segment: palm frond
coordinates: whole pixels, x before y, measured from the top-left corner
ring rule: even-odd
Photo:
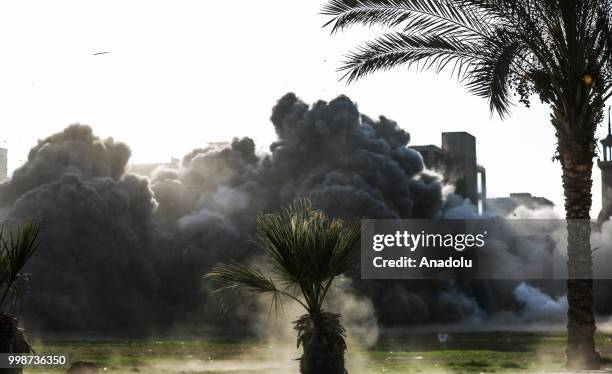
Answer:
[[[304,299],[310,310],[319,310],[333,279],[353,269],[357,262],[358,253],[356,245],[359,239],[359,229],[358,225],[349,224],[339,219],[330,219],[322,211],[314,209],[308,200],[298,200],[280,214],[267,214],[259,216],[257,221],[259,245],[270,258],[274,273],[286,286],[295,286],[299,288]]]
[[[363,77],[376,71],[387,70],[403,65],[410,67],[417,64],[417,68],[429,69],[433,68],[438,72],[447,67],[452,65],[452,73],[462,78],[467,71],[481,59],[482,52],[470,44],[462,42],[452,36],[433,35],[429,36],[417,36],[400,33],[389,33],[373,41],[367,42],[356,51],[348,54],[346,59],[339,70],[346,72],[343,78],[350,82]]]
[[[256,293],[269,294],[277,298],[281,296],[288,297],[299,302],[310,313],[320,312],[327,293],[334,279],[354,269],[358,260],[359,225],[349,224],[339,219],[331,219],[321,211],[314,208],[308,200],[299,200],[279,213],[258,215],[257,220],[258,238],[257,242],[271,268],[269,277],[259,269],[240,264],[218,264],[206,277],[222,280]]]
[[[205,277],[230,283],[232,285],[219,289],[222,290],[226,288],[237,287],[243,288],[250,292],[272,296],[272,306],[277,310],[280,300],[280,295],[286,294],[278,288],[271,278],[265,276],[262,271],[256,268],[252,268],[242,264],[234,263],[228,264],[217,264]],[[292,295],[286,295],[292,297]]]
[[[0,227],[0,305],[3,305],[11,288],[18,277],[23,268],[39,246],[38,238],[39,230],[39,226],[30,221],[18,228],[16,232],[10,231],[7,236],[5,227]]]
[[[306,200],[302,200],[293,204],[281,214],[268,214],[258,217],[259,240],[260,246],[271,256],[274,261],[275,268],[286,281],[295,282],[305,279],[320,282],[340,275],[352,269],[355,264],[356,253],[355,245],[359,238],[359,226],[354,224],[347,224],[344,220],[328,218],[322,211],[312,208],[311,203]]]
[[[527,17],[536,11],[536,1],[519,2],[508,0],[330,0],[322,13],[333,17],[328,24],[333,24],[333,32],[358,24],[369,26],[379,24],[388,27],[403,26],[399,32],[390,32],[361,46],[349,53],[339,69],[348,83],[380,70],[387,70],[403,65],[420,69],[429,69],[439,72],[447,69],[463,83],[471,93],[488,99],[491,112],[496,112],[503,118],[508,112],[511,104],[510,80],[512,76],[524,73],[531,63],[529,46],[543,45],[540,35],[532,35],[540,32],[545,22],[540,22],[538,17]],[[546,61],[555,57],[548,47],[541,47],[536,57]],[[509,30],[521,29],[515,33]]]
[[[482,20],[487,18],[480,8],[468,4],[460,5],[450,0],[331,0],[322,10],[322,14],[333,17],[324,26],[332,25],[332,33],[336,32],[357,24],[369,26],[377,24],[389,27],[402,26],[404,31],[411,30],[412,34],[443,33],[449,32],[460,34],[464,37],[484,36],[491,31],[488,23]]]
[[[510,91],[514,88],[522,103],[528,103],[531,95],[538,94],[541,100],[562,111],[572,106],[581,117],[591,119],[580,123],[591,123],[600,116],[605,101],[612,96],[612,0],[583,0],[577,1],[541,0],[329,0],[321,12],[331,18],[325,26],[332,25],[332,33],[357,25],[371,26],[378,25],[391,29],[385,34],[363,45],[349,54],[339,69],[349,83],[378,70],[387,70],[401,65],[416,66],[438,72],[447,67],[463,81],[471,93],[488,99],[490,110],[504,117],[511,106]]]
[[[251,268],[245,265],[237,263],[231,263],[229,264],[217,264],[205,277],[229,282],[235,285],[246,288],[248,291],[262,294],[279,292],[279,291],[274,283],[270,278],[265,276],[258,268]]]
[[[497,43],[488,44],[488,48],[483,48],[483,54],[481,60],[469,72],[464,79],[467,87],[470,92],[480,97],[488,99],[491,112],[497,112],[502,118],[508,114],[510,106],[510,76],[519,69],[512,69],[522,49],[521,43],[510,36],[500,36]]]

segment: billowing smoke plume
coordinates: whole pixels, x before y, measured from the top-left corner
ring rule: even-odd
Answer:
[[[159,171],[152,180],[152,187],[160,204],[160,209],[176,216],[214,211],[228,215],[244,215],[245,209],[250,212],[274,209],[299,197],[307,196],[317,205],[333,215],[351,217],[437,217],[441,215],[442,201],[441,185],[437,177],[426,173],[420,154],[406,147],[411,137],[394,122],[382,117],[375,121],[361,115],[353,102],[342,96],[329,103],[320,101],[311,107],[302,102],[292,93],[281,98],[274,109],[271,119],[279,139],[270,146],[270,154],[260,159],[254,154],[255,146],[251,139],[234,139],[230,148],[219,150],[213,147],[194,150],[183,159],[182,168],[175,172],[165,170]]]
[[[355,104],[345,97],[310,107],[289,93],[273,109],[272,121],[278,136],[268,155],[261,157],[255,154],[255,144],[250,138],[234,139],[230,146],[222,149],[211,147],[193,150],[184,157],[179,168],[157,170],[149,179],[124,172],[131,152],[126,144],[96,137],[88,126],[75,125],[40,141],[29,153],[27,162],[16,171],[10,181],[0,186],[1,214],[5,223],[15,223],[31,217],[41,222],[42,246],[27,268],[31,279],[23,305],[24,320],[31,329],[53,331],[137,332],[154,326],[160,329],[203,315],[211,317],[218,311],[200,277],[216,262],[226,260],[248,260],[254,253],[248,240],[253,231],[253,218],[258,212],[275,210],[298,197],[306,196],[331,214],[352,217],[436,217],[441,215],[442,201],[441,186],[437,178],[424,172],[420,155],[406,148],[410,136],[393,122],[383,117],[376,121],[361,115]]]
[[[88,331],[99,334],[161,332],[173,327],[194,324],[231,328],[232,324],[248,321],[249,315],[236,305],[224,308],[231,316],[219,322],[219,301],[201,277],[218,261],[249,261],[256,253],[249,241],[254,229],[254,218],[257,213],[275,211],[299,197],[307,197],[330,215],[348,218],[455,218],[471,214],[458,196],[444,195],[439,176],[425,169],[420,154],[407,147],[411,136],[394,122],[384,117],[374,120],[359,113],[357,106],[347,96],[309,106],[288,93],[275,106],[270,117],[278,138],[265,156],[256,154],[253,139],[236,137],[228,147],[209,146],[189,152],[176,168],[160,168],[147,177],[125,173],[131,152],[126,144],[96,137],[88,126],[74,125],[41,141],[31,150],[26,163],[16,171],[10,181],[0,186],[0,214],[5,223],[16,223],[31,217],[41,222],[41,248],[29,264],[30,282],[22,304],[22,316],[30,330],[64,332]],[[456,281],[390,281],[370,282],[353,280],[358,293],[369,298],[382,325],[448,323],[485,318],[496,313],[524,308],[525,302],[515,292],[518,282]]]

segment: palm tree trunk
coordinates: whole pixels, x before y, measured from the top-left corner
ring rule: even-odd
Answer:
[[[300,317],[295,323],[295,328],[298,332],[298,348],[301,344],[304,352],[300,358],[300,374],[347,374],[345,367],[344,354],[347,347],[344,338],[344,329],[339,323],[340,316],[337,314],[323,312],[315,315],[311,315],[307,314]]]
[[[18,323],[16,319],[0,311],[0,353],[31,353],[32,349],[26,340],[22,330],[18,327]],[[22,369],[8,369],[0,369],[0,374],[17,374],[22,373]]]
[[[595,350],[594,336],[596,328],[594,318],[592,288],[593,284],[592,255],[590,240],[591,231],[590,218],[593,158],[594,136],[577,136],[559,137],[559,152],[562,166],[568,236],[568,259],[567,263],[568,275],[567,286],[569,307],[568,311],[566,363],[570,369],[599,369],[599,356]]]

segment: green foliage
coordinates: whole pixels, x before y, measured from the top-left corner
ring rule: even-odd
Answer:
[[[354,269],[358,259],[359,225],[350,224],[340,219],[330,219],[322,211],[314,209],[309,201],[300,199],[279,214],[262,214],[257,217],[257,243],[263,254],[269,268],[269,276],[257,267],[238,264],[218,264],[205,277],[229,282],[234,287],[241,287],[252,292],[272,295],[274,304],[283,296],[297,301],[311,314],[322,313],[322,305],[334,279],[343,275]]]
[[[520,102],[528,105],[530,96],[536,94],[555,109],[568,111],[570,107],[589,122],[599,123],[604,102],[610,95],[610,79],[612,75],[612,37],[611,26],[612,2],[608,0],[329,0],[322,13],[332,17],[326,26],[331,25],[334,33],[355,25],[382,26],[390,30],[383,35],[365,43],[349,54],[339,70],[345,73],[344,78],[349,82],[379,70],[386,70],[402,65],[413,66],[418,69],[449,70],[473,93],[489,100],[490,109],[503,117],[510,111],[512,93],[517,94]],[[561,131],[569,131],[561,124],[552,122]]]
[[[21,271],[38,247],[39,243],[38,240],[39,226],[31,222],[27,222],[15,231],[5,228],[4,226],[0,227],[0,306],[4,305],[9,294],[16,280],[18,280]]]
[[[558,359],[565,354],[565,335],[555,331],[542,333],[493,332],[455,333],[445,344],[440,345],[435,334],[410,332],[384,336],[370,349],[359,353],[366,360],[357,360],[353,365],[354,370],[363,373],[390,373],[394,374],[439,372],[452,373],[538,373],[565,372]],[[34,348],[37,353],[62,352],[69,354],[72,362],[79,361],[95,362],[99,367],[112,367],[114,371],[123,372],[160,373],[163,369],[164,374],[177,373],[184,369],[185,357],[210,357],[220,365],[224,363],[230,365],[237,361],[258,363],[241,371],[250,374],[287,374],[287,367],[261,364],[270,358],[269,344],[252,340],[204,339],[176,341],[167,341],[156,338],[151,340],[125,341],[90,340],[80,341],[34,341]],[[603,354],[609,356],[612,352],[612,345],[608,344],[610,335],[600,333],[597,337]],[[29,369],[27,373],[66,374],[66,368]],[[472,361],[491,364],[485,368],[466,366]],[[216,374],[227,373],[220,371],[212,371]],[[245,352],[251,354],[245,358]]]

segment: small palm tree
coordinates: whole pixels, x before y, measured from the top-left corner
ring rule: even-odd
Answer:
[[[358,257],[359,226],[339,219],[330,219],[322,212],[313,208],[308,200],[299,200],[279,214],[265,214],[257,217],[257,245],[264,253],[269,269],[268,274],[256,267],[239,264],[220,264],[214,267],[207,277],[225,281],[255,293],[271,295],[275,310],[282,297],[298,302],[307,312],[294,323],[298,334],[297,346],[303,348],[303,353],[300,359],[300,371],[304,374],[345,374],[344,353],[346,349],[345,332],[340,323],[340,315],[324,311],[324,301],[335,279],[342,276],[355,268]]]
[[[518,94],[520,101],[528,106],[531,94],[538,94],[542,101],[550,106],[552,127],[557,139],[557,158],[562,168],[566,216],[568,220],[568,332],[567,363],[570,368],[595,368],[600,365],[594,342],[595,323],[592,306],[592,254],[589,239],[593,158],[595,154],[595,131],[603,116],[604,103],[611,95],[612,81],[612,36],[611,27],[612,1],[608,0],[329,0],[322,13],[332,17],[329,23],[335,32],[353,25],[381,25],[391,30],[350,53],[341,68],[349,82],[374,72],[404,65],[439,71],[448,69],[460,79],[471,93],[488,99],[490,110],[503,117],[509,113],[512,93]]]
[[[21,271],[38,247],[38,235],[39,229],[38,225],[28,222],[21,227],[15,232],[5,229],[4,226],[0,227],[0,343],[0,353],[29,353],[33,351],[26,340],[22,330],[18,326],[17,320],[5,312],[9,300],[15,291],[14,288],[15,283],[21,276]],[[21,373],[21,369],[3,369],[2,373]]]

